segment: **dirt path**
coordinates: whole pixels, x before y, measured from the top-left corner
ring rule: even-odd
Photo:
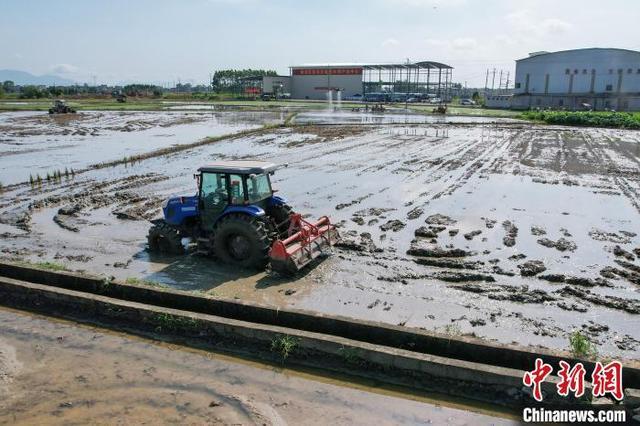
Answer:
[[[370,392],[365,389],[340,386],[339,382],[327,379],[316,381],[309,375],[183,348],[46,318],[3,308],[0,313],[0,391],[5,391],[0,401],[0,424],[168,424],[258,424],[262,425],[309,424],[454,424],[508,424],[512,422],[497,417],[465,411],[431,402],[398,398],[382,391]]]

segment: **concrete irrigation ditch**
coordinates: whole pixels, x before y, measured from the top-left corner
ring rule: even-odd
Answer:
[[[203,297],[180,291],[139,286],[66,272],[55,272],[7,263],[0,263],[0,304],[50,314],[160,338],[180,338],[185,343],[269,360],[339,372],[375,379],[387,383],[443,393],[515,407],[529,401],[528,393],[522,386],[523,370],[532,370],[535,358],[542,356],[546,362],[557,365],[559,360],[579,361],[559,352],[534,352],[524,348],[487,342],[472,338],[440,335],[426,331],[292,309],[274,309],[267,306],[242,301]],[[637,403],[637,390],[640,386],[640,370],[634,365],[624,365],[624,382],[629,396],[627,403]],[[543,388],[548,402],[563,403],[576,401],[555,398],[555,382],[548,379]],[[593,364],[579,360],[585,363],[589,375]]]

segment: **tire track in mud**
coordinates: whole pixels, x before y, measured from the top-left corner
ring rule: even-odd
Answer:
[[[483,139],[478,143],[461,153],[459,157],[461,161],[464,161],[463,166],[457,169],[459,175],[452,179],[440,177],[443,184],[451,182],[448,186],[434,194],[429,191],[422,193],[421,196],[427,196],[431,195],[429,200],[424,203],[422,207],[426,206],[430,201],[440,198],[445,195],[450,195],[467,183],[471,177],[480,172],[490,169],[493,164],[500,159],[503,154],[508,151],[509,147],[519,135],[519,131],[508,136],[502,135],[503,140],[502,144],[492,143],[492,138]],[[484,146],[483,151],[478,155],[474,155],[475,161],[465,161],[467,154],[473,154],[473,148]]]
[[[64,228],[67,220],[74,221],[85,210],[93,210],[104,207],[113,207],[112,214],[121,219],[137,220],[152,219],[164,198],[135,190],[151,184],[169,179],[168,177],[154,173],[148,173],[143,175],[134,174],[112,180],[100,182],[89,180],[62,186],[56,186],[44,192],[40,192],[37,188],[31,190],[33,196],[22,199],[14,199],[10,209],[0,209],[0,223],[11,225],[27,231],[31,231],[31,219],[34,212],[66,205],[74,212],[69,214],[57,215],[58,221],[54,217],[54,222]],[[77,226],[71,226],[67,229],[77,232]]]
[[[613,181],[620,191],[629,201],[637,211],[640,214],[640,194],[629,182],[626,178],[620,175],[620,171],[611,157],[602,146],[602,144],[594,140],[591,134],[582,134],[587,147],[592,154],[604,168],[603,174],[613,175]]]

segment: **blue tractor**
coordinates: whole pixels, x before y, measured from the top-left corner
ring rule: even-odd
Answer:
[[[196,176],[198,184],[198,194],[191,196],[173,197],[165,201],[163,208],[164,219],[153,220],[148,235],[149,250],[173,254],[184,253],[183,238],[189,238],[197,243],[199,252],[214,256],[222,262],[245,268],[264,269],[269,263],[273,270],[286,273],[295,272],[321,254],[338,240],[337,231],[326,216],[313,223],[307,221],[299,214],[294,213],[284,198],[275,195],[271,185],[270,176],[279,168],[276,164],[259,161],[224,161],[200,167]]]

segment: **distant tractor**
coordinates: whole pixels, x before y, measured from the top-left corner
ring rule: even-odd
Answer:
[[[447,105],[445,104],[441,104],[437,106],[437,107],[433,109],[433,113],[436,114],[446,114],[447,112]]]
[[[126,103],[127,101],[127,96],[123,94],[118,94],[116,97],[117,102],[120,103]]]
[[[73,114],[77,112],[76,111],[75,109],[68,106],[64,100],[55,100],[54,104],[49,110],[49,114],[65,114],[69,113]]]
[[[169,198],[163,205],[164,218],[152,221],[153,225],[148,234],[149,250],[175,254],[183,253],[182,238],[190,238],[197,242],[199,252],[214,256],[222,262],[244,268],[263,269],[270,263],[272,270],[284,273],[294,273],[336,243],[339,237],[335,227],[326,216],[313,223],[306,221],[300,214],[294,213],[284,198],[275,195],[269,178],[278,168],[276,164],[260,161],[224,161],[200,167],[195,177],[198,183],[198,191],[196,195]]]

